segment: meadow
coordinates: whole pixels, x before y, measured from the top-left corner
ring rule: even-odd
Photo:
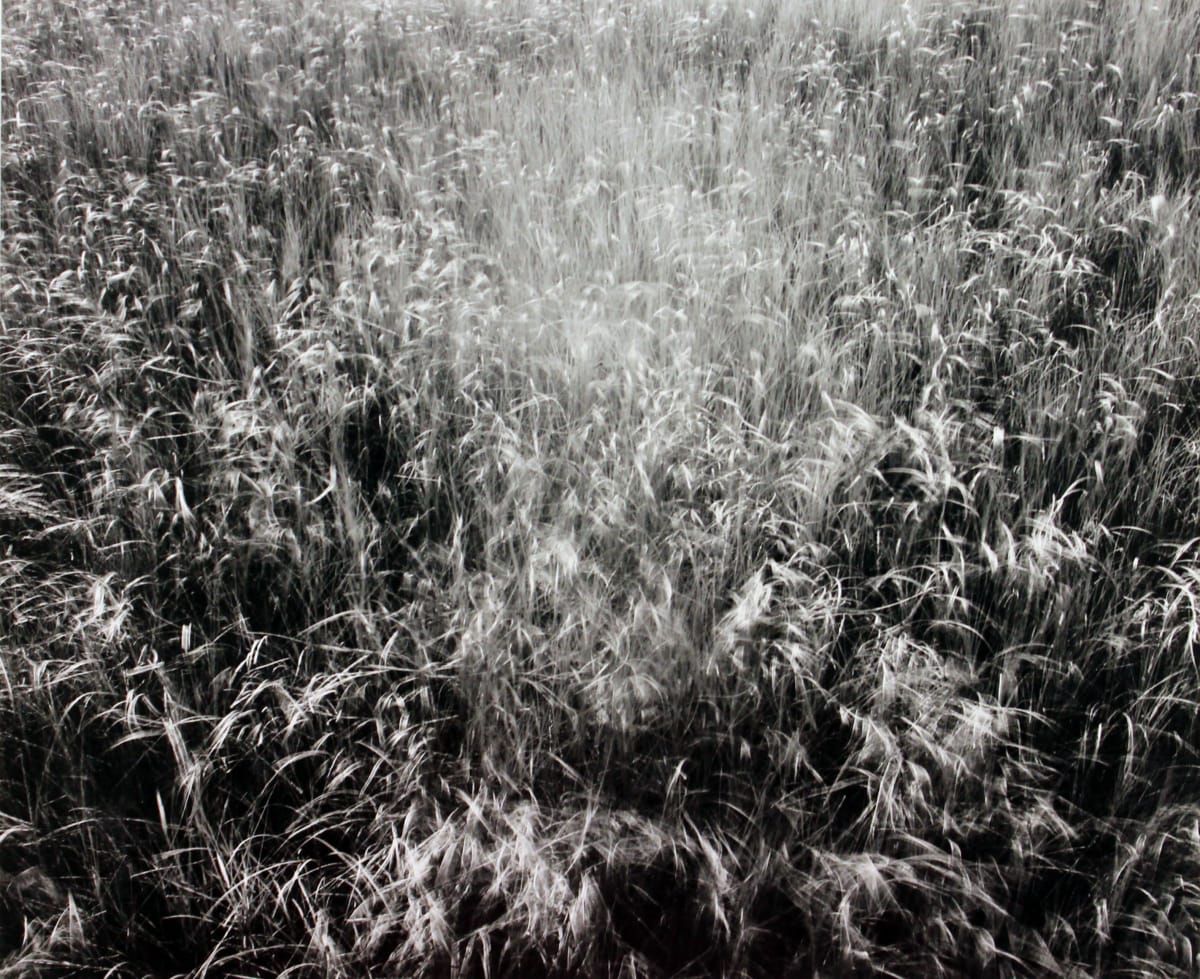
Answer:
[[[3,9],[0,321],[0,977],[547,977],[591,979],[894,977],[1194,977],[1200,968],[1200,16],[1192,2],[544,0],[319,4],[314,0],[8,0]]]

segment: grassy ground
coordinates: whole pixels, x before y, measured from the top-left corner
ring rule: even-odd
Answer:
[[[1200,16],[1189,3],[791,3],[455,2],[327,9],[306,0],[9,0],[3,34],[3,321],[0,327],[0,976],[794,976],[1193,976],[1200,964]]]

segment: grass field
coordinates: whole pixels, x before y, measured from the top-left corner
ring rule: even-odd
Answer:
[[[261,977],[1194,977],[1200,965],[1200,10],[1186,2],[770,2],[560,0],[322,5],[312,0],[8,0],[3,11],[3,253],[0,337],[0,977]]]

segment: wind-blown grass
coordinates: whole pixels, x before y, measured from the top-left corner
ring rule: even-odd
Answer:
[[[1192,976],[1200,965],[1200,63],[1200,18],[1183,3],[637,4],[619,2],[365,5],[21,0],[6,7],[3,68],[3,314],[0,353],[0,976]]]

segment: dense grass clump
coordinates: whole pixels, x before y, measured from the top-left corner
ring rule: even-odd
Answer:
[[[1200,968],[1200,17],[1184,2],[638,4],[616,0],[324,5],[298,0],[15,0],[6,5],[3,45],[3,320],[0,326],[0,976],[1189,977]]]

